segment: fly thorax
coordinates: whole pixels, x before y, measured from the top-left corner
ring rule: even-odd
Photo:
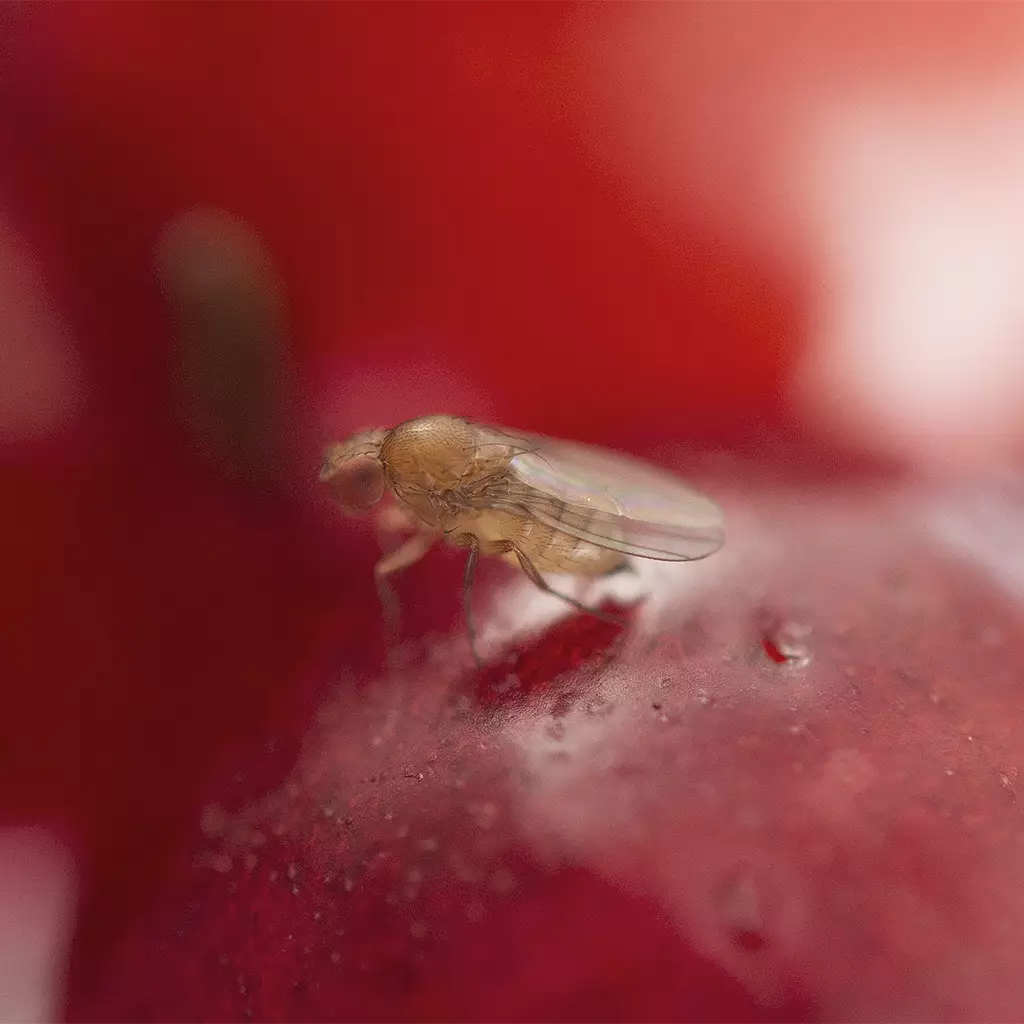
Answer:
[[[394,478],[408,485],[443,489],[456,486],[472,468],[475,455],[474,430],[464,421],[453,417],[433,416],[410,421],[393,428],[381,448],[381,456]]]

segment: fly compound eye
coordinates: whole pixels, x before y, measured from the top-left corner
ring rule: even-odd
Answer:
[[[337,502],[346,513],[355,515],[366,511],[382,500],[384,488],[384,472],[379,460],[363,455],[348,458],[325,466],[321,476]]]

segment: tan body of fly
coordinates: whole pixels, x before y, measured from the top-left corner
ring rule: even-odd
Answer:
[[[478,661],[470,595],[478,556],[499,557],[521,568],[536,585],[582,610],[603,618],[614,618],[552,588],[541,573],[599,577],[626,567],[631,556],[668,561],[689,561],[709,556],[724,543],[723,518],[717,504],[671,475],[630,456],[593,447],[479,424],[459,417],[438,415],[414,419],[390,429],[366,430],[327,448],[320,476],[345,514],[358,515],[379,504],[389,489],[398,503],[383,516],[385,525],[414,531],[401,547],[382,558],[376,568],[377,587],[389,622],[397,617],[397,604],[387,577],[419,560],[440,539],[469,550],[463,590],[471,644]]]

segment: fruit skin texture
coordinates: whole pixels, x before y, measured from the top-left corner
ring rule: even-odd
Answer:
[[[427,634],[426,648],[398,675],[355,674],[340,653],[340,675],[305,730],[302,753],[288,773],[266,747],[252,748],[211,788],[202,830],[154,912],[127,932],[114,957],[118,972],[90,989],[79,1008],[88,1018],[186,1019],[200,1011],[226,1019],[593,1019],[983,1019],[1015,1016],[1024,1002],[1015,966],[1019,960],[1016,847],[1021,837],[1014,793],[1024,734],[1005,713],[1016,684],[1011,670],[1024,636],[1004,597],[923,530],[893,527],[893,493],[880,484],[867,499],[860,488],[810,489],[781,506],[763,468],[738,461],[712,490],[743,513],[717,568],[650,633],[636,610],[631,634],[587,617],[570,617],[510,643],[481,674],[448,629],[458,606],[439,607],[446,581],[457,587],[457,564],[424,565],[407,586],[414,635]],[[528,591],[507,583],[498,601],[529,607]]]

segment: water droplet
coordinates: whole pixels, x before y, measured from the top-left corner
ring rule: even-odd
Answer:
[[[761,908],[761,901],[754,879],[746,872],[728,878],[718,893],[718,903],[727,930],[733,942],[745,951],[754,952],[761,950],[766,943]]]
[[[394,815],[392,810],[385,811],[383,816],[385,821],[389,821],[393,820]]]
[[[336,808],[332,805],[325,805],[321,807],[321,812],[324,818],[331,819],[336,815]]]
[[[294,880],[298,877],[299,869],[295,863],[289,863],[286,874],[289,880]]]
[[[279,872],[276,870],[271,870],[269,873],[268,878],[271,883],[275,883],[279,877]]]
[[[786,664],[798,668],[804,667],[811,661],[811,652],[807,641],[811,633],[811,626],[792,620],[787,620],[765,630],[761,641],[764,652],[775,664]]]
[[[354,881],[349,877],[346,876],[343,881],[343,887],[346,892],[350,892],[354,890],[355,885]]]
[[[243,862],[247,871],[254,871],[258,864],[258,859],[256,855],[250,851],[244,855]]]
[[[341,958],[341,954],[337,951],[333,951],[330,955],[330,959],[332,963],[336,964],[340,962]]]
[[[290,891],[293,896],[298,896],[300,890],[297,885],[293,885]]]
[[[322,916],[321,912],[317,909],[312,915],[314,922],[318,922],[321,920]]]

